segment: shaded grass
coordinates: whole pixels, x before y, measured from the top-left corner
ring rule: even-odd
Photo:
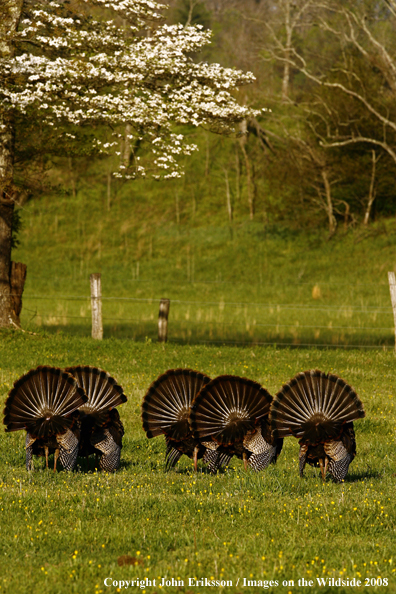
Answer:
[[[346,233],[342,231],[329,243],[322,231],[308,234],[265,225],[258,216],[254,223],[240,215],[234,225],[232,239],[227,225],[215,226],[223,220],[214,208],[212,225],[207,218],[197,217],[183,218],[183,224],[176,224],[173,210],[175,186],[162,184],[160,198],[158,188],[135,184],[132,195],[124,187],[110,211],[106,210],[99,185],[83,190],[75,196],[45,196],[25,204],[22,216],[24,224],[20,237],[21,243],[12,258],[27,263],[28,269],[22,316],[23,326],[32,330],[41,326],[49,331],[84,336],[90,336],[89,274],[96,271],[102,274],[103,311],[105,336],[140,340],[156,338],[159,301],[163,296],[170,299],[169,339],[173,341],[192,344],[201,342],[262,343],[293,345],[375,346],[389,348],[394,344],[394,323],[390,302],[387,272],[395,269],[396,228],[394,220],[381,221],[366,229],[356,228]]]
[[[181,587],[147,587],[145,592],[259,592],[263,587],[241,587],[242,579],[278,580],[280,586],[266,591],[289,592],[281,584],[283,580],[295,580],[290,592],[352,592],[351,588],[299,588],[297,579],[324,577],[388,578],[389,586],[368,587],[367,591],[393,592],[396,588],[394,549],[395,533],[394,488],[395,477],[394,400],[395,359],[393,353],[314,350],[306,351],[257,347],[243,348],[146,343],[112,339],[96,342],[86,338],[40,334],[33,336],[1,332],[1,396],[3,403],[13,382],[31,367],[41,364],[58,365],[91,364],[106,368],[123,385],[129,401],[119,409],[126,430],[120,471],[114,475],[85,471],[85,460],[78,460],[81,470],[71,473],[45,471],[43,459],[36,459],[34,473],[27,474],[24,468],[24,434],[0,434],[0,493],[2,574],[0,581],[0,592],[22,592],[31,591],[92,593],[118,591],[104,586],[105,577],[120,580],[167,577],[186,581]],[[272,394],[300,370],[316,367],[337,373],[355,387],[365,406],[367,417],[356,424],[358,454],[344,484],[321,483],[318,470],[307,468],[304,480],[298,477],[298,442],[288,438],[277,465],[261,473],[245,472],[240,461],[233,459],[227,472],[212,477],[202,466],[195,476],[190,459],[183,457],[174,472],[163,473],[164,441],[160,438],[147,440],[140,424],[140,402],[149,384],[165,369],[184,366],[198,369],[213,377],[224,372],[247,376],[261,382]],[[188,587],[187,579],[196,576],[234,581],[233,588]],[[138,564],[118,566],[118,559],[125,554],[135,559]]]

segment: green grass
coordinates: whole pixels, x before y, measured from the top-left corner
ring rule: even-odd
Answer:
[[[366,229],[357,228],[346,233],[342,230],[330,243],[322,229],[312,234],[265,226],[260,220],[252,222],[240,216],[231,233],[229,227],[212,225],[207,221],[191,217],[179,225],[175,222],[174,199],[175,185],[161,185],[161,203],[150,184],[147,197],[144,193],[144,186],[137,184],[131,197],[125,189],[108,212],[103,201],[87,189],[76,196],[47,196],[26,204],[23,213],[24,228],[20,235],[21,243],[12,258],[27,263],[28,269],[22,318],[24,326],[34,331],[38,325],[49,331],[90,336],[89,274],[93,272],[102,272],[104,335],[139,340],[156,339],[159,298],[170,298],[169,340],[183,343],[230,343],[351,346],[358,345],[391,348],[394,343],[393,318],[390,302],[387,272],[396,269],[396,226],[394,220],[382,221]]]
[[[1,559],[0,592],[89,593],[118,592],[117,587],[105,588],[103,579],[122,580],[164,577],[185,580],[185,587],[163,587],[133,588],[128,591],[163,592],[230,592],[236,594],[246,592],[389,592],[396,591],[395,516],[395,358],[393,352],[287,349],[142,343],[112,338],[97,342],[85,337],[61,335],[55,337],[40,330],[36,336],[2,331],[0,346],[0,390],[3,403],[14,381],[29,369],[43,363],[58,366],[89,364],[103,367],[118,379],[129,399],[119,410],[126,429],[121,468],[115,475],[90,472],[83,469],[73,473],[45,471],[43,459],[36,459],[34,472],[27,474],[24,465],[24,432],[0,435],[0,467]],[[183,366],[199,369],[213,377],[224,372],[243,375],[261,382],[272,394],[299,371],[314,367],[336,372],[355,387],[365,406],[367,417],[355,423],[358,453],[344,484],[321,483],[318,470],[307,467],[305,479],[298,478],[298,440],[288,439],[277,464],[260,473],[245,472],[240,461],[233,459],[227,472],[210,477],[201,464],[197,474],[192,473],[192,461],[183,456],[175,471],[164,473],[164,439],[147,440],[140,424],[140,402],[150,383],[166,369]],[[297,580],[324,577],[389,579],[388,587],[300,587]],[[188,577],[233,580],[233,587],[222,588],[187,586]],[[242,579],[278,580],[277,588],[242,587]],[[138,564],[119,566],[117,559],[128,554]],[[282,587],[282,580],[294,580],[294,587]]]

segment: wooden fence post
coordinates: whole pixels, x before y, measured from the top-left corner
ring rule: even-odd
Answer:
[[[102,304],[101,297],[102,299],[101,288],[101,273],[94,273],[90,275],[91,298],[92,320],[92,338],[102,340],[103,338],[102,310]]]
[[[159,314],[158,323],[158,342],[166,342],[167,338],[168,318],[170,306],[170,300],[164,298],[160,300]]]
[[[388,272],[388,277],[390,290],[391,300],[394,318],[395,328],[395,350],[396,348],[396,282],[395,273],[393,272]]]
[[[15,322],[20,328],[20,316],[22,309],[22,296],[24,288],[26,277],[27,266],[25,264],[17,262],[11,262],[10,287],[11,285],[11,297],[12,309],[14,316]]]

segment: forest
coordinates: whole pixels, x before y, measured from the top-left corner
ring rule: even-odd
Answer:
[[[194,200],[202,205],[202,215],[219,217],[213,203],[213,193],[221,195],[225,219],[231,222],[245,216],[271,224],[280,222],[290,227],[324,226],[330,238],[339,226],[367,225],[378,217],[388,217],[395,214],[396,121],[394,96],[396,87],[396,51],[395,44],[396,10],[393,0],[354,2],[317,2],[309,0],[248,1],[174,0],[164,12],[167,22],[198,25],[213,32],[211,43],[190,56],[194,61],[215,63],[253,73],[255,80],[252,84],[242,84],[237,92],[238,102],[255,110],[253,116],[242,119],[228,135],[210,134],[210,125],[198,130],[195,126],[185,132],[201,149],[192,158],[184,157],[185,179],[172,187],[170,193],[177,195],[175,208],[177,217],[181,217],[185,201]],[[16,183],[25,190],[20,197],[21,202],[45,191],[59,180],[68,191],[76,192],[90,171],[90,184],[106,184],[109,205],[125,181],[114,177],[121,164],[132,165],[132,161],[145,156],[145,140],[134,145],[128,140],[128,126],[112,132],[117,139],[119,158],[92,157],[92,134],[105,135],[104,126],[83,126],[79,143],[74,146],[59,146],[59,139],[50,136],[47,130],[32,135],[33,129],[40,130],[39,122],[30,120],[30,128],[23,122],[16,133]],[[160,193],[169,194],[169,184],[165,184]],[[128,182],[128,191],[133,192],[133,182]]]
[[[222,193],[224,216],[230,222],[245,216],[271,224],[279,222],[291,227],[325,226],[330,238],[339,226],[367,225],[378,217],[389,217],[395,214],[396,121],[394,96],[396,85],[396,55],[395,40],[396,10],[394,0],[351,2],[317,2],[310,0],[281,0],[274,2],[259,0],[223,1],[172,0],[163,14],[169,24],[198,25],[213,32],[210,44],[189,55],[196,62],[208,62],[253,73],[255,80],[250,84],[242,84],[236,94],[238,102],[251,108],[250,116],[243,119],[226,135],[210,134],[211,126],[191,127],[185,132],[201,149],[193,158],[183,157],[186,177],[170,190],[166,183],[160,192],[177,194],[176,217],[182,216],[183,204],[192,192],[187,186],[194,185],[194,201],[202,203],[206,216],[214,217],[213,193]],[[20,203],[50,190],[62,189],[75,193],[89,172],[89,184],[106,184],[109,205],[125,181],[115,178],[120,165],[132,166],[145,155],[145,142],[129,140],[130,123],[112,130],[116,155],[109,159],[97,154],[93,137],[105,138],[108,132],[98,123],[80,125],[79,142],[71,142],[59,141],[60,133],[54,134],[32,114],[16,123],[15,177]],[[78,2],[65,2],[71,14]],[[125,20],[118,18],[117,27],[125,27]],[[128,182],[128,191],[133,192],[133,182]]]
[[[183,21],[194,20],[215,31],[213,44],[203,58],[254,72],[256,80],[253,84],[240,89],[240,101],[262,111],[262,115],[240,122],[238,137],[227,148],[227,156],[221,164],[224,190],[230,219],[243,207],[251,219],[258,217],[269,223],[283,221],[289,226],[308,227],[312,225],[326,226],[330,238],[338,226],[366,225],[380,216],[392,216],[395,212],[395,106],[396,72],[395,35],[396,15],[394,2],[317,2],[309,0],[251,1],[175,3],[171,12],[172,18]],[[211,157],[208,147],[205,173],[213,161],[219,167],[220,161]]]

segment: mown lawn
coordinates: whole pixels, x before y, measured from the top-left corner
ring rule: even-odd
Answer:
[[[14,381],[29,369],[43,363],[58,366],[81,364],[97,365],[111,372],[123,386],[129,400],[119,410],[126,429],[121,470],[114,475],[86,471],[84,459],[77,473],[45,471],[43,459],[37,459],[34,472],[27,474],[24,464],[24,434],[0,434],[0,473],[1,553],[0,592],[93,593],[121,591],[119,581],[156,579],[156,586],[129,586],[128,591],[153,593],[165,592],[281,592],[396,592],[395,519],[395,379],[396,363],[394,353],[381,351],[293,350],[258,347],[250,348],[165,345],[110,339],[98,343],[86,338],[2,332],[0,339],[0,381],[1,397],[3,404]],[[365,405],[367,417],[356,423],[358,453],[344,484],[321,483],[318,471],[308,467],[305,479],[298,478],[298,441],[288,438],[278,463],[260,474],[243,470],[241,461],[234,459],[228,471],[215,477],[207,474],[202,464],[194,475],[191,461],[183,456],[175,472],[163,473],[164,439],[147,440],[140,424],[140,403],[149,384],[162,372],[171,367],[191,367],[215,376],[225,372],[247,376],[260,382],[273,393],[299,371],[316,367],[339,374],[354,386]],[[376,579],[381,586],[318,586],[316,578]],[[232,587],[188,585],[188,578],[232,581]],[[249,585],[243,579],[277,581],[279,586]],[[185,585],[159,587],[162,577]],[[313,587],[297,585],[302,578],[315,581]]]

